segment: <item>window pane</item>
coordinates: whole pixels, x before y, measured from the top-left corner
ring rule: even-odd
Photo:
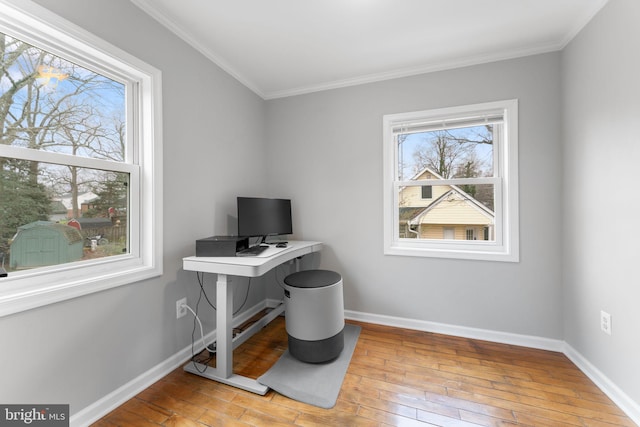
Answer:
[[[518,246],[518,100],[508,100],[385,115],[383,119],[384,131],[383,137],[384,227],[384,254],[391,255],[518,262],[519,258]]]
[[[494,175],[493,134],[497,124],[488,124],[488,125],[415,133],[399,134],[396,139],[398,151],[398,179],[402,181],[414,179],[419,175],[429,171],[433,174],[433,178],[448,178],[490,177]]]
[[[128,252],[129,174],[84,168],[5,158],[0,157],[0,246],[0,260],[8,271],[14,271],[124,254]]]
[[[432,186],[432,199],[422,199],[422,185],[406,186],[399,190],[399,209],[398,213],[399,225],[399,238],[446,240],[474,240],[495,241],[494,185],[488,184],[477,184],[460,186],[448,185]]]
[[[94,158],[124,161],[125,147],[125,86],[120,83],[9,36],[0,33],[0,46],[3,50],[0,56],[2,71],[0,78],[0,118],[2,122],[1,144]]]
[[[128,174],[63,165],[0,157],[0,260],[9,271],[21,270],[121,254],[128,249]],[[14,38],[0,33],[1,63],[3,73],[0,77],[0,118],[2,122],[1,144],[45,152],[53,152],[104,160],[124,162],[126,149],[125,102],[125,85]]]

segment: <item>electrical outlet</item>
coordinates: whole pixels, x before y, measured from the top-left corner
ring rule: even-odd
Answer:
[[[601,311],[600,319],[601,329],[604,332],[609,335],[611,335],[612,331],[611,330],[611,315],[605,311]]]
[[[183,317],[187,314],[187,309],[186,307],[187,301],[186,297],[176,301],[176,319]]]

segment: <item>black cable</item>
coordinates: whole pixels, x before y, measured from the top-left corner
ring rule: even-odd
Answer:
[[[204,288],[204,273],[202,273],[202,277],[200,277],[200,273],[196,271],[196,273],[201,290],[201,295],[203,295],[208,303],[213,309],[217,311],[217,307],[210,301]],[[246,293],[242,304],[237,310],[233,312],[233,315],[236,315],[244,306],[246,304],[251,286],[251,279],[250,277]]]
[[[205,347],[206,348],[202,350],[207,350],[209,353],[209,357],[199,362],[196,363],[195,359],[202,351],[196,354],[195,353],[195,348],[194,348],[196,339],[195,336],[197,322],[197,318],[199,306],[201,300],[203,295],[209,304],[215,309],[215,307],[208,298],[204,289],[203,282],[204,277],[203,276],[202,281],[197,272],[198,280],[200,284],[201,289],[195,308],[194,324],[192,332],[192,352],[191,360],[194,364],[195,369],[200,373],[204,373],[209,368],[208,363],[213,360],[215,352],[210,350],[210,345]],[[198,363],[205,365],[203,370],[199,369]]]
[[[247,286],[247,290],[245,294],[244,300],[240,307],[233,313],[234,317],[237,313],[239,313],[242,308],[243,308],[247,301],[249,293],[251,286],[251,278],[249,278],[249,281]]]
[[[205,364],[204,370],[200,370],[198,365],[195,360],[197,354],[195,354],[195,335],[197,328],[196,329],[197,323],[197,318],[199,306],[203,293],[201,289],[201,291],[195,306],[193,324],[192,334],[191,353],[191,360],[193,363],[195,368],[198,372],[203,373],[206,371],[208,366]]]
[[[195,343],[196,339],[195,337],[197,322],[197,316],[200,302],[203,295],[206,301],[213,309],[217,311],[216,306],[210,301],[204,288],[204,272],[201,277],[199,272],[196,272],[196,274],[200,288],[199,296],[194,310],[195,314],[193,322],[191,352],[191,360],[194,364],[195,369],[200,373],[204,373],[208,369],[208,364],[214,357],[215,351],[211,351],[208,345],[204,350],[209,351],[210,356],[202,361],[196,363],[195,359],[201,352],[195,355]],[[250,277],[249,279],[246,292],[242,303],[238,309],[232,314],[235,315],[240,312],[247,302],[252,282]],[[204,370],[200,370],[197,363],[204,364]]]
[[[204,294],[205,298],[208,303],[213,309],[217,311],[216,307],[209,299],[204,288],[204,273],[201,273],[202,274],[202,278],[200,277],[200,273],[196,271],[196,273],[201,290],[201,295]]]

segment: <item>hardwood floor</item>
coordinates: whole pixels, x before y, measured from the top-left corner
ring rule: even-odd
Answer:
[[[95,427],[118,426],[395,426],[592,426],[636,426],[633,422],[561,353],[552,352],[363,323],[350,322],[361,326],[362,330],[336,405],[333,409],[323,409],[291,400],[270,390],[265,396],[256,395],[184,372],[179,368],[95,423]],[[234,372],[255,378],[265,372],[286,349],[287,341],[283,318],[279,318],[234,351]]]

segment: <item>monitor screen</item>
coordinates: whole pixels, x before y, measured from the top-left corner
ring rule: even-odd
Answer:
[[[262,242],[268,235],[281,235],[292,234],[292,226],[291,203],[290,199],[278,199],[247,197],[237,197],[238,231],[238,236],[249,237],[262,237]]]

